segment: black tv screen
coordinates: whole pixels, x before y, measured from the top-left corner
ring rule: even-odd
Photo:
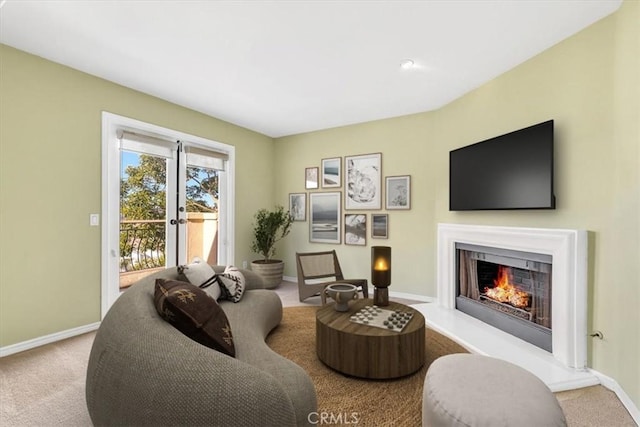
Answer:
[[[555,209],[555,198],[553,188],[554,164],[554,121],[550,120],[545,122],[454,150],[450,151],[450,211],[521,209]]]

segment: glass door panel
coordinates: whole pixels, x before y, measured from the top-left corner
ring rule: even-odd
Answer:
[[[194,257],[198,257],[210,264],[218,264],[218,228],[219,175],[220,171],[215,169],[186,164],[185,202],[187,216],[185,247],[186,251],[185,261],[190,262]]]
[[[121,290],[126,288],[139,279],[163,268],[174,265],[176,259],[175,226],[170,224],[168,212],[175,208],[175,197],[171,200],[170,194],[175,191],[175,179],[176,173],[171,171],[176,168],[174,159],[152,154],[120,150],[120,232],[119,236],[120,278],[119,286]]]

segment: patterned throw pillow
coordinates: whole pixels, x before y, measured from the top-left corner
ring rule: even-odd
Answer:
[[[201,289],[189,283],[174,280],[156,279],[154,297],[155,306],[160,316],[185,335],[203,345],[231,356],[235,358],[235,349],[231,329],[226,315],[217,302]]]
[[[203,289],[213,298],[217,300],[221,297],[221,290],[217,280],[216,279],[216,274],[212,267],[200,258],[195,257],[189,265],[183,265],[178,267],[179,272],[186,276],[190,283]]]
[[[236,303],[240,301],[243,295],[245,288],[245,277],[235,266],[227,266],[224,272],[217,275],[217,278],[224,298],[232,301]]]

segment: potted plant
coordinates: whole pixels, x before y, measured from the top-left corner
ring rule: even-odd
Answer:
[[[251,246],[251,250],[256,253],[261,255],[263,259],[252,261],[251,266],[252,270],[264,277],[266,287],[271,288],[278,286],[282,280],[284,269],[284,261],[272,259],[274,255],[276,242],[287,236],[290,232],[293,219],[289,212],[284,210],[283,206],[276,206],[273,211],[262,209],[258,210],[254,216],[253,240]]]

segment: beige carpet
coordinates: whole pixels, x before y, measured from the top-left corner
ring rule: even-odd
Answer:
[[[0,359],[0,426],[32,426],[37,427],[60,426],[92,426],[85,402],[85,378],[90,349],[95,336],[94,332],[30,350]]]
[[[92,426],[85,404],[84,385],[88,357],[95,333],[90,333],[0,359],[0,426],[32,426],[36,427],[59,426]],[[285,308],[284,320],[268,339],[275,350],[289,357],[308,371],[316,385],[321,409],[339,415],[343,410],[349,417],[356,411],[360,421],[357,426],[420,426],[420,403],[422,396],[422,381],[425,370],[404,379],[393,381],[366,381],[347,378],[326,368],[315,356],[315,307]],[[557,394],[571,426],[615,427],[636,425],[613,393],[601,386],[597,386]],[[462,350],[454,343],[434,332],[428,332],[427,363],[440,354]]]

